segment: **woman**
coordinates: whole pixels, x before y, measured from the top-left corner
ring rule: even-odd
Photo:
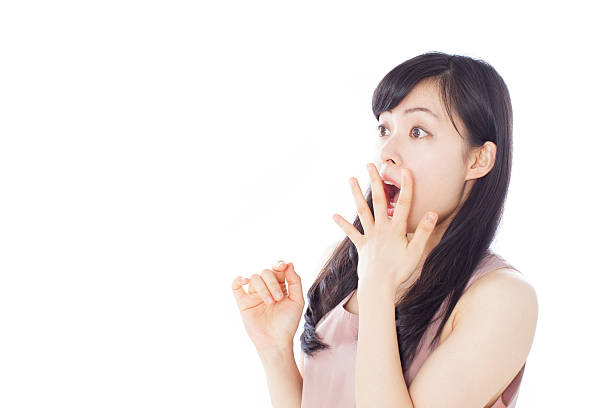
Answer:
[[[308,292],[309,305],[306,310],[299,371],[293,355],[293,340],[304,305],[301,282],[292,263],[282,263],[248,278],[237,277],[231,284],[246,328],[264,364],[272,403],[279,407],[514,407],[528,354],[534,337],[538,311],[536,292],[522,274],[489,248],[499,225],[510,180],[512,156],[512,109],[507,87],[499,75],[488,63],[463,56],[432,52],[409,59],[388,72],[374,91],[372,105],[379,137],[376,165],[368,163],[370,185],[364,197],[355,178],[349,179],[358,212],[352,225],[335,213],[334,220],[347,236],[335,248]],[[248,294],[240,286],[249,283]]]

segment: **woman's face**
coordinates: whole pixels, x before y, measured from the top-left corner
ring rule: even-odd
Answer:
[[[418,83],[393,111],[386,111],[380,114],[377,133],[378,139],[377,143],[376,164],[380,174],[401,183],[401,167],[410,169],[414,181],[413,188],[412,203],[409,215],[407,233],[413,233],[419,222],[428,210],[438,213],[437,230],[448,225],[469,193],[474,179],[487,173],[483,171],[483,160],[476,155],[470,152],[469,157],[464,160],[464,140],[454,128],[441,102],[437,86],[433,81],[427,79]],[[465,134],[464,127],[459,118],[455,116],[455,122],[461,133]],[[417,108],[428,109],[432,113],[422,110],[411,110]],[[491,143],[487,148],[487,154],[491,153]],[[485,168],[493,165],[485,160]]]

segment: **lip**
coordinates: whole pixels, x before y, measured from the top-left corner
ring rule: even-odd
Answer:
[[[398,182],[393,178],[389,175],[385,174],[381,174],[381,178],[384,182],[385,181],[392,183],[396,188],[401,189],[401,183]]]

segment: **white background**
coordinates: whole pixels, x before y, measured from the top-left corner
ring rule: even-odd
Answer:
[[[308,290],[316,275],[324,249],[344,236],[331,217],[335,212],[352,221],[355,210],[347,179],[354,176],[367,185],[366,162],[374,160],[375,124],[370,97],[379,80],[394,66],[421,53],[433,50],[482,58],[497,68],[510,89],[514,112],[514,164],[504,219],[494,249],[525,274],[538,293],[540,319],[518,398],[518,407],[591,406],[609,400],[610,358],[610,198],[610,25],[601,3],[582,1],[577,8],[560,2],[503,3],[479,2],[296,2],[74,1],[36,2],[2,1],[0,20],[0,407],[139,407],[270,406],[266,381],[259,358],[243,327],[230,287],[234,276],[258,273],[278,259],[293,261]],[[294,342],[297,354],[303,318]]]

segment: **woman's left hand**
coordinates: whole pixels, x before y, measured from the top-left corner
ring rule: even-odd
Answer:
[[[407,225],[412,201],[413,181],[411,171],[405,168],[401,169],[401,187],[397,203],[392,217],[387,215],[387,201],[382,180],[376,167],[373,163],[367,163],[371,184],[375,221],[355,177],[350,178],[351,189],[357,206],[358,213],[365,235],[361,234],[354,226],[338,214],[334,214],[334,220],[346,234],[356,247],[359,256],[357,272],[359,280],[359,287],[373,287],[386,289],[395,294],[401,283],[409,279],[418,267],[427,242],[435,227],[437,214],[429,211],[421,220],[411,240],[407,238]],[[434,215],[432,221],[427,218],[428,214]]]

